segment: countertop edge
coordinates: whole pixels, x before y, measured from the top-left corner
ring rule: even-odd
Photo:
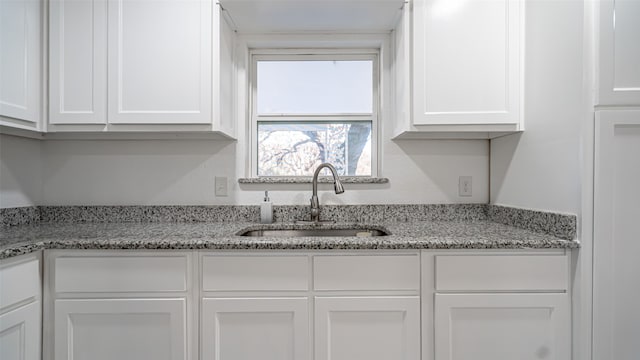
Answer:
[[[180,240],[149,241],[139,240],[118,240],[102,242],[80,240],[67,240],[63,241],[53,240],[14,244],[0,250],[0,260],[43,250],[54,249],[62,250],[66,249],[75,250],[209,250],[213,251],[254,250],[306,250],[310,251],[321,250],[451,250],[459,249],[476,250],[485,249],[489,250],[566,249],[576,249],[580,247],[580,243],[575,240],[526,241],[518,240],[475,241],[471,240],[420,240],[416,238],[409,240],[396,240],[392,242],[378,241],[364,241],[353,238],[342,238],[333,241],[322,238],[307,241],[308,238],[300,238],[294,242],[276,241],[272,239],[248,240],[235,237],[224,237],[214,241],[200,240],[192,240],[188,241]]]

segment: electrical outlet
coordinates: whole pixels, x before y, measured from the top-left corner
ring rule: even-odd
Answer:
[[[228,184],[227,177],[215,177],[215,196],[218,197],[224,197],[228,196]]]
[[[464,197],[468,197],[472,196],[472,177],[470,176],[460,176],[459,179],[459,196]]]

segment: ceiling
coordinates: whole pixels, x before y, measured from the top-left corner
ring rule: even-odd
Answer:
[[[218,0],[221,6],[238,32],[247,33],[320,32],[324,31],[339,32],[374,32],[389,31],[395,28],[406,0]]]

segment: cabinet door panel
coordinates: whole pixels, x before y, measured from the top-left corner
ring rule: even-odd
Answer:
[[[308,256],[252,256],[248,255],[238,256],[225,254],[221,255],[206,255],[202,257],[202,291],[306,291],[309,287],[308,283],[309,261]]]
[[[416,0],[414,4],[413,101],[413,121],[415,125],[437,125],[518,124],[520,120],[521,55],[522,17],[520,0],[490,0],[451,2],[432,0]]]
[[[40,78],[41,74],[40,67],[40,2],[36,0],[2,0],[0,4],[0,116],[5,116],[25,121],[33,127],[37,124],[40,118]]]
[[[143,254],[135,253],[124,255],[106,255],[94,256],[84,255],[80,256],[66,255],[59,256],[52,262],[54,273],[54,281],[53,288],[57,293],[64,292],[70,293],[77,292],[106,292],[110,293],[153,292],[182,292],[188,289],[188,276],[189,256],[185,254],[162,256],[156,253]]]
[[[107,0],[58,0],[50,2],[50,102],[49,123],[54,124],[97,124],[106,123],[107,119],[106,105],[107,99]]]
[[[596,111],[596,135],[595,154],[593,268],[594,272],[593,325],[593,359],[624,360],[637,359],[639,353],[638,334],[640,334],[640,312],[638,308],[640,263],[637,258],[640,251],[640,231],[638,227],[640,216],[640,190],[637,184],[640,177],[640,110],[632,111]]]
[[[600,2],[599,37],[600,42],[599,47],[600,54],[599,71],[599,88],[598,105],[640,105],[640,43],[638,39],[640,35],[640,0],[604,0]]]
[[[418,360],[420,356],[420,322],[419,297],[319,297],[315,299],[315,360],[386,360],[390,359],[401,360]]]
[[[304,298],[204,298],[202,305],[202,323],[201,336],[202,360],[250,360],[254,359],[269,360],[303,360],[309,358],[309,338],[308,300]]]
[[[361,255],[341,255],[337,256],[327,255],[314,256],[313,262],[314,270],[314,290],[387,290],[393,291],[404,290],[419,290],[419,256],[415,254],[405,254],[403,255],[375,255],[371,256]]]
[[[541,359],[570,360],[571,352],[569,298],[567,294],[435,294],[435,360],[482,360],[505,359],[534,360]]]
[[[5,360],[36,360],[40,359],[41,336],[40,307],[40,302],[37,301],[6,313],[0,316],[0,359]]]
[[[174,0],[114,0],[109,3],[109,122],[131,124],[184,124],[211,123],[211,57],[212,1]]]
[[[187,360],[186,333],[186,299],[84,299],[82,300],[56,300],[55,305],[55,316],[54,343],[56,360],[70,359],[79,360]]]
[[[22,302],[28,301],[29,299],[36,300],[40,298],[41,292],[40,265],[39,260],[36,256],[28,255],[28,257],[15,261],[11,261],[11,258],[7,264],[0,262],[0,311],[9,306]]]
[[[569,286],[568,271],[567,273],[569,257],[564,255],[440,255],[435,257],[435,283],[437,291],[566,291]]]

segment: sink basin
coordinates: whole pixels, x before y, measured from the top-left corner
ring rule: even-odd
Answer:
[[[324,237],[361,237],[384,236],[390,235],[384,230],[364,228],[362,229],[271,229],[249,230],[239,233],[240,236],[257,237]]]

